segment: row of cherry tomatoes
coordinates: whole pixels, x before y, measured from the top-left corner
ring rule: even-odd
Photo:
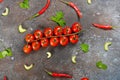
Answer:
[[[27,43],[28,44],[24,45],[23,49],[24,53],[29,54],[32,50],[36,51],[40,49],[41,45],[43,47],[47,47],[49,44],[54,47],[58,46],[59,44],[63,46],[65,46],[70,42],[73,44],[77,43],[79,38],[77,34],[73,34],[79,32],[80,32],[82,28],[80,24],[78,22],[74,22],[76,23],[72,24],[72,27],[69,27],[67,26],[63,28],[60,26],[56,26],[53,31],[52,29],[48,27],[49,28],[45,28],[43,32],[40,30],[35,30],[33,34],[28,34],[25,36],[25,40]]]

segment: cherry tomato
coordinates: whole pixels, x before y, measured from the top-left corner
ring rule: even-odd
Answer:
[[[42,47],[47,47],[49,45],[49,41],[48,38],[43,38],[43,40],[42,38],[40,42]]]
[[[35,30],[34,33],[35,38],[38,40],[43,37],[43,34],[41,30]]]
[[[89,80],[87,77],[83,77],[81,80]]]
[[[63,34],[67,35],[65,34],[71,34],[72,32],[71,28],[67,26],[67,28],[66,26],[63,30]]]
[[[60,43],[62,46],[66,46],[67,45],[69,40],[68,41],[68,37],[64,36],[62,37],[60,37]]]
[[[48,37],[53,35],[53,32],[51,28],[46,28],[45,27],[44,32],[45,37]]]
[[[77,43],[79,38],[78,35],[71,35],[69,38],[71,43],[73,44]]]
[[[34,41],[35,38],[33,34],[27,34],[25,37],[26,42],[30,43]]]
[[[63,31],[61,26],[56,26],[54,29],[54,34],[57,36],[62,35]]]
[[[50,45],[54,47],[58,46],[59,42],[59,38],[55,37],[54,38],[50,38]]]
[[[78,32],[82,29],[81,25],[77,22],[75,22],[72,26],[72,31],[74,32]]]
[[[2,1],[4,0],[0,0],[0,3],[4,2]]]
[[[30,53],[32,50],[32,46],[30,44],[26,44],[25,46],[24,44],[23,50],[25,54],[30,54]]]
[[[33,42],[32,43],[32,49],[36,51],[40,49],[40,42],[36,41],[35,41]]]

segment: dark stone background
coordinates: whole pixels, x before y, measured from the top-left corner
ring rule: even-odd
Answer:
[[[38,11],[45,5],[46,1],[47,0],[30,0],[30,8],[26,10],[19,8],[19,7],[18,3],[24,1],[22,0],[4,0],[4,2],[0,4],[0,14],[2,13],[7,5],[10,9],[10,12],[8,16],[5,17],[0,15],[0,35],[0,39],[5,46],[6,47],[11,47],[13,52],[13,56],[16,60],[11,60],[11,57],[7,57],[3,59],[0,60],[0,80],[3,80],[3,76],[6,75],[8,76],[9,80],[80,80],[80,78],[85,77],[89,77],[90,80],[120,80],[120,48],[119,50],[120,44],[120,22],[119,24],[120,18],[120,0],[92,0],[92,4],[90,5],[87,4],[87,0],[69,0],[75,3],[81,10],[83,14],[83,18],[79,21],[83,27],[83,31],[80,35],[79,41],[76,45],[69,44],[65,47],[60,46],[56,47],[55,48],[50,46],[46,48],[42,48],[38,51],[34,51],[29,55],[25,55],[22,50],[22,48],[25,43],[24,38],[27,33],[33,33],[35,29],[39,29],[43,30],[45,27],[49,27],[54,28],[57,24],[51,21],[48,21],[48,18],[53,15],[58,11],[62,10],[64,12],[66,21],[68,26],[71,26],[74,22],[78,21],[77,16],[74,10],[66,5],[62,3],[58,0],[51,0],[51,4],[48,10],[42,15],[30,21],[24,21],[24,20]],[[62,72],[68,73],[72,75],[73,75],[73,79],[59,78],[55,78],[48,76],[44,70],[46,68],[51,71]],[[114,30],[107,31],[99,29],[96,28],[91,25],[93,22],[97,23],[113,25],[119,27]],[[83,41],[84,42],[90,45],[90,51],[86,54],[85,55],[82,51],[78,52],[76,51],[80,49],[80,45]],[[102,60],[104,63],[108,65],[108,69],[104,71],[105,70],[101,70],[96,67],[96,62]],[[27,32],[20,34],[18,31],[18,25],[22,23],[24,28],[28,28]],[[29,71],[26,71],[23,66],[23,65],[27,63],[28,64],[34,63],[35,64],[33,68]],[[104,51],[104,43],[107,41],[111,41],[112,45],[109,47],[109,51],[107,52]],[[77,55],[77,64],[73,64],[71,61],[71,56],[73,55]],[[53,56],[49,59],[45,58],[47,57],[46,52],[48,51],[52,52]],[[3,50],[3,46],[1,44],[0,46],[0,50]]]

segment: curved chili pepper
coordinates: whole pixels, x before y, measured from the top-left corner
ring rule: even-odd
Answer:
[[[63,77],[68,78],[72,78],[72,76],[71,75],[62,73],[50,72],[46,70],[45,70],[47,73],[53,77]]]
[[[38,12],[35,14],[30,18],[29,17],[30,20],[43,14],[48,8],[50,4],[50,1],[52,0],[47,0],[47,2],[45,6]]]
[[[113,28],[113,27],[109,25],[105,25],[93,23],[92,25],[98,28],[106,30],[112,30]]]
[[[82,14],[78,7],[72,2],[68,2],[63,0],[60,1],[68,5],[73,8],[76,12],[78,16],[78,17],[82,18]]]

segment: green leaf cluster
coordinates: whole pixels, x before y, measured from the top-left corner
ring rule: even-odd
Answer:
[[[24,9],[28,9],[30,7],[29,4],[29,0],[25,0],[19,4],[20,8]]]
[[[80,44],[80,47],[83,52],[86,53],[89,51],[89,46],[90,45],[84,43]]]
[[[12,56],[12,52],[11,48],[8,48],[0,52],[0,59],[4,58],[8,56]]]
[[[96,61],[96,66],[100,69],[106,70],[108,68],[106,64],[102,63],[102,61],[98,61],[97,63]]]
[[[60,12],[56,12],[56,15],[51,17],[50,19],[55,22],[59,25],[61,26],[65,26],[66,24],[65,20],[63,19],[64,17],[64,15],[62,11],[58,11]]]

